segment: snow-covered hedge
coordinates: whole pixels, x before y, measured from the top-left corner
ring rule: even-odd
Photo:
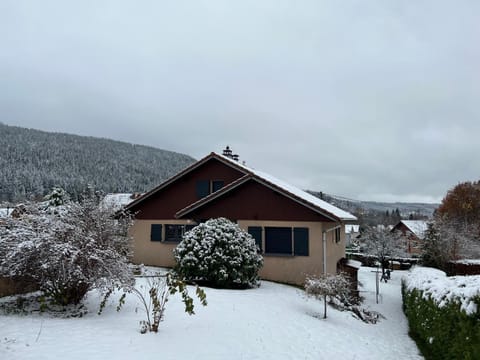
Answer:
[[[258,281],[257,272],[263,264],[263,257],[258,254],[255,242],[251,235],[241,229],[235,224],[224,218],[211,219],[204,223],[200,224],[185,234],[183,239],[174,251],[176,263],[175,270],[187,280],[200,280],[215,286],[226,288],[255,286]]]
[[[405,314],[408,318],[411,333],[426,358],[439,359],[452,359],[456,358],[473,359],[480,353],[480,276],[463,276],[447,277],[443,271],[431,268],[416,267],[403,278],[402,290]]]

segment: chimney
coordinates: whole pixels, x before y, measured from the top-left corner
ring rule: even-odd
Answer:
[[[232,151],[229,147],[228,144],[225,149],[223,151],[222,155],[227,157],[232,158]]]

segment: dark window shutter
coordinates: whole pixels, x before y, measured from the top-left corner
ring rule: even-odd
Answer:
[[[261,253],[262,249],[262,227],[258,227],[252,226],[254,227],[248,227],[248,232],[255,240],[255,242],[257,246],[260,250]]]
[[[309,229],[307,228],[294,228],[294,255],[301,256],[309,256]]]
[[[162,225],[160,224],[152,224],[151,227],[151,241],[162,241]]]
[[[196,193],[198,198],[202,198],[208,196],[210,192],[210,184],[208,180],[198,180],[196,183]]]
[[[292,229],[288,227],[265,227],[265,253],[276,254],[285,254],[292,255]]]
[[[222,180],[216,180],[212,182],[212,188],[213,192],[217,191],[224,187],[224,181]]]

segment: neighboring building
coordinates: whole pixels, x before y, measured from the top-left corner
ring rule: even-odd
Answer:
[[[254,237],[264,257],[264,265],[259,274],[264,279],[289,283],[302,284],[307,274],[335,273],[340,259],[345,256],[345,223],[357,220],[354,216],[316,197],[263,173],[240,164],[227,148],[223,155],[212,153],[127,205],[126,209],[136,214],[136,219],[131,231],[134,241],[134,262],[157,266],[170,267],[174,266],[173,249],[181,240],[183,232],[201,222],[210,218],[225,217],[235,222]]]
[[[397,231],[401,232],[404,243],[403,244],[405,251],[409,254],[414,255],[418,255],[421,253],[423,240],[427,229],[427,221],[419,220],[402,220],[396,225],[395,225],[391,231]]]
[[[111,207],[116,210],[120,210],[121,208],[126,206],[130,203],[137,198],[141,196],[141,194],[137,193],[109,193],[102,199],[101,204],[107,206]]]
[[[360,229],[359,231],[360,225],[358,224],[346,224],[345,227],[346,247],[347,246],[357,245],[355,244],[355,240],[360,234]]]

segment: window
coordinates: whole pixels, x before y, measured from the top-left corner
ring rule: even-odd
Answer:
[[[182,240],[183,232],[183,225],[172,225],[168,224],[166,225],[165,226],[165,241],[168,242],[179,242]]]
[[[260,253],[262,252],[262,227],[261,227],[251,226],[253,227],[248,227],[248,232],[255,240],[255,242],[258,248]]]
[[[224,187],[224,181],[222,180],[198,180],[196,183],[196,192],[197,196],[199,199],[205,197],[214,192],[219,190]]]
[[[294,255],[297,256],[309,256],[309,229],[307,228],[294,228]]]
[[[151,241],[162,241],[162,225],[160,224],[152,224],[151,227]]]
[[[339,227],[335,229],[334,234],[334,240],[337,244],[338,243],[341,241],[341,231],[340,227]]]
[[[197,196],[199,199],[207,196],[210,194],[210,184],[209,180],[198,180],[196,183],[196,192]]]
[[[292,255],[292,229],[289,227],[265,227],[265,254],[281,254]]]
[[[216,180],[212,181],[212,192],[215,192],[221,189],[224,185],[224,181],[222,180]]]
[[[197,225],[195,225],[190,224],[186,225],[172,224],[166,224],[165,227],[165,241],[168,242],[178,242],[182,241],[183,236],[185,232],[190,230]]]
[[[299,256],[309,256],[309,229],[298,227],[293,228],[289,227],[265,227],[265,245],[264,254],[281,254]],[[248,228],[248,232],[255,240],[258,247],[262,250],[262,227],[257,227],[253,226]]]

